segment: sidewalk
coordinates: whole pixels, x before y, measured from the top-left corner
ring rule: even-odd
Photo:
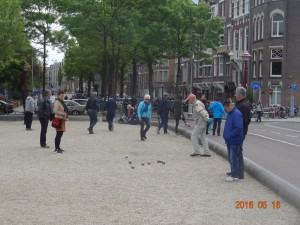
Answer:
[[[53,153],[55,130],[49,125],[47,138],[50,149],[46,150],[39,147],[39,136],[40,126],[37,120],[33,122],[33,131],[26,131],[22,121],[12,122],[0,121],[0,136],[1,140],[0,161],[0,217],[1,225],[11,224],[16,225],[40,225],[57,224],[66,225],[105,224],[112,225],[117,224],[132,225],[159,224],[179,225],[192,224],[219,224],[226,225],[255,224],[298,225],[300,221],[300,216],[298,211],[267,188],[246,174],[245,179],[232,183],[225,182],[225,174],[229,169],[229,163],[221,157],[212,152],[212,158],[193,158],[188,155],[192,152],[191,141],[181,136],[177,136],[172,132],[168,135],[157,135],[153,126],[147,134],[148,140],[144,142],[139,141],[139,126],[121,125],[115,124],[115,132],[107,132],[107,123],[98,123],[94,129],[95,135],[88,135],[87,129],[88,121],[67,121],[67,131],[62,138],[61,147],[66,150],[62,155]],[[253,201],[253,208],[236,209],[236,201]],[[272,201],[281,201],[280,209],[273,209]],[[258,208],[262,206],[262,201],[266,201],[267,209]],[[164,160],[166,164],[158,164],[156,160]],[[134,169],[128,164],[128,160],[133,161]],[[141,163],[150,161],[150,166],[146,163],[143,167]],[[125,159],[126,154],[129,158]]]

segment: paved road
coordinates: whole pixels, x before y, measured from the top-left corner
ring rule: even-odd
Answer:
[[[95,135],[89,135],[87,131],[87,121],[68,121],[67,130],[62,139],[62,147],[67,151],[61,155],[53,153],[54,130],[50,126],[48,133],[48,144],[52,147],[47,150],[39,148],[39,121],[33,121],[33,132],[26,131],[22,121],[12,122],[0,121],[0,138],[1,143],[0,158],[0,225],[46,225],[50,224],[61,225],[129,224],[144,225],[149,224],[190,225],[209,224],[238,225],[243,224],[250,225],[300,225],[300,216],[299,212],[271,191],[246,174],[245,179],[234,183],[228,183],[224,181],[224,174],[228,169],[228,162],[221,157],[213,153],[211,158],[193,158],[189,156],[192,150],[190,140],[172,133],[168,135],[157,135],[154,128],[150,129],[147,142],[141,142],[138,135],[139,131],[139,126],[121,125],[115,124],[115,132],[108,132],[106,123],[98,123],[95,129]],[[253,208],[236,209],[236,201],[253,201]],[[259,209],[258,201],[267,201],[267,209]],[[273,209],[272,201],[281,201],[281,209]],[[136,167],[132,169],[125,158],[126,154]],[[165,165],[155,163],[158,158],[166,161]],[[151,161],[151,164],[142,166],[141,162]]]
[[[252,122],[249,127],[248,135],[244,144],[244,155],[248,158],[255,162],[294,185],[300,189],[300,174],[299,176],[300,166],[300,119],[296,118],[295,119],[285,120],[267,120],[260,123]],[[224,140],[222,137],[212,136],[211,133],[206,137],[211,140],[219,143],[225,146]],[[225,121],[222,121],[222,128],[223,128]],[[171,120],[171,124],[175,122]],[[189,124],[193,124],[191,120]]]

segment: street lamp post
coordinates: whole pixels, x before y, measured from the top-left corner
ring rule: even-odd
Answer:
[[[248,67],[247,65],[249,60],[251,56],[248,51],[244,51],[246,52],[242,53],[241,57],[243,61],[243,81],[242,85],[246,90],[247,88],[247,80],[248,76],[247,75],[248,71]]]

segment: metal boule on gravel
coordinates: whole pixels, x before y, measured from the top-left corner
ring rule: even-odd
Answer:
[[[132,164],[131,168],[134,169],[135,168]]]
[[[128,155],[126,155],[125,157],[127,160],[128,156]]]
[[[148,161],[148,165],[150,165],[150,161]]]
[[[145,163],[143,162],[141,164],[143,167]]]
[[[165,161],[162,161],[162,164],[165,164]]]
[[[162,161],[161,160],[157,160],[157,163],[162,163]]]
[[[132,164],[132,161],[128,161],[129,164]]]

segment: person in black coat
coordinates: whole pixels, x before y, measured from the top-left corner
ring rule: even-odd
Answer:
[[[238,87],[235,92],[235,96],[237,103],[236,102],[236,107],[241,113],[243,118],[243,122],[244,138],[245,140],[248,129],[248,125],[250,124],[251,120],[250,111],[251,109],[250,104],[246,98],[246,89],[242,87]],[[244,169],[243,150],[243,142],[238,153],[238,159],[239,163],[238,176],[239,179],[244,179]]]
[[[88,129],[87,129],[89,132],[89,134],[94,134],[93,129],[93,127],[97,124],[98,120],[97,113],[99,109],[98,99],[97,96],[97,92],[93,92],[87,102],[86,106],[86,110],[89,116],[90,120],[90,125]]]
[[[107,111],[106,118],[108,123],[108,127],[109,131],[113,131],[114,127],[113,125],[113,121],[115,114],[116,108],[117,110],[117,105],[114,99],[113,98],[109,98],[110,99],[106,102],[105,109],[106,113]]]
[[[164,134],[166,134],[168,133],[167,128],[168,130],[168,118],[170,110],[170,104],[167,98],[168,94],[169,93],[164,93],[163,96],[162,100],[159,101],[157,113],[160,120],[160,122],[157,129],[157,134],[159,134],[161,128],[163,127],[164,129]]]

